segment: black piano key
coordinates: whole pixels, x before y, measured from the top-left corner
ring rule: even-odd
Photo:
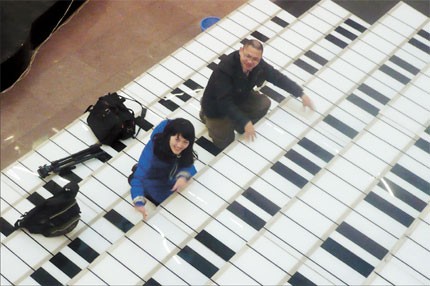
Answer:
[[[428,40],[430,40],[430,33],[423,29],[422,29],[418,31],[418,35],[419,35]]]
[[[430,195],[430,184],[426,181],[402,166],[398,164],[397,164],[391,169],[391,173],[392,172],[411,184],[412,185],[424,192],[425,194]]]
[[[213,71],[217,68],[218,65],[214,62],[212,62],[208,65],[206,66]]]
[[[242,195],[249,200],[262,209],[268,213],[273,216],[274,215],[280,210],[280,207],[252,188],[250,186]]]
[[[154,126],[154,125],[145,119],[143,119],[140,125],[141,128],[146,131],[151,130]]]
[[[425,44],[422,42],[414,38],[411,38],[408,42],[417,48],[428,54],[430,53],[430,47]]]
[[[142,285],[144,286],[160,286],[163,284],[161,284],[154,279],[152,278],[151,278]]]
[[[79,267],[64,255],[60,252],[59,252],[50,259],[49,261],[53,264],[59,269],[65,273],[68,277],[72,278],[78,274],[82,269]]]
[[[318,157],[326,162],[328,162],[335,156],[312,141],[304,137],[297,143],[301,146]]]
[[[269,97],[275,101],[279,103],[283,100],[285,99],[285,97],[279,93],[267,86],[263,86],[260,90],[260,92],[261,92]]]
[[[430,135],[430,126],[426,128],[425,131],[426,133]]]
[[[314,74],[319,70],[314,67],[306,62],[300,59],[296,59],[298,60],[294,61],[294,64],[298,66],[304,70],[311,74]]]
[[[410,83],[408,82],[412,79],[410,79],[402,74],[398,72],[385,64],[380,67],[380,70],[398,81],[404,84]]]
[[[127,146],[122,142],[118,140],[115,140],[110,146],[115,150],[118,152],[120,152],[126,148]],[[113,157],[108,154],[109,153],[103,152],[103,153],[97,156],[97,158],[103,162],[107,162],[111,158]]]
[[[159,103],[161,104],[171,111],[175,111],[175,110],[180,107],[174,102],[170,100],[161,99],[160,101],[159,99]]]
[[[264,43],[265,42],[269,39],[268,37],[258,31],[255,31],[251,33],[251,35],[259,40]]]
[[[363,26],[357,22],[348,18],[344,23],[357,30],[361,32],[364,32],[366,29],[367,28]]]
[[[341,121],[329,114],[322,120],[325,122],[330,125],[334,128],[336,129],[347,136],[352,139],[353,138],[358,134],[358,132]]]
[[[216,156],[222,151],[221,149],[214,145],[214,143],[210,141],[206,138],[203,136],[202,136],[194,142],[203,148],[213,155]]]
[[[84,259],[88,262],[90,263],[96,259],[99,255],[97,252],[79,238],[75,238],[73,241],[68,244],[69,247],[78,254]]]
[[[384,95],[367,85],[363,83],[357,88],[361,91],[366,94],[370,97],[379,102],[385,105],[387,103],[391,100],[390,99]]]
[[[104,219],[105,218],[114,225],[125,233],[126,232],[131,229],[134,225],[128,220],[121,215],[113,209],[112,209],[104,215]]]
[[[300,154],[293,149],[290,149],[284,156],[300,166],[304,169],[308,171],[310,173],[314,175],[318,173],[319,172],[321,168],[310,160]]]
[[[63,284],[61,283],[51,275],[44,269],[42,268],[40,268],[38,269],[30,275],[36,282],[43,286],[44,285],[54,286],[59,285],[57,286],[62,286]]]
[[[232,257],[234,256],[235,252],[223,243],[217,239],[205,230],[203,230],[195,236],[196,241],[197,240],[207,247],[216,254],[226,261],[227,261]]]
[[[392,204],[384,199],[373,192],[371,192],[363,199],[375,207],[388,215],[403,225],[407,227],[411,226],[410,225],[414,220],[414,218],[408,214]]]
[[[15,229],[13,225],[12,225],[2,217],[0,217],[0,232],[6,237],[13,233]]]
[[[346,47],[348,44],[336,37],[330,34],[325,37],[326,39],[342,49]]]
[[[347,38],[351,40],[353,40],[357,38],[357,34],[356,36],[355,34],[340,26],[339,26],[334,30],[337,32],[340,34],[341,34]]]
[[[73,182],[78,183],[82,181],[82,178],[81,178],[77,175],[71,171],[69,170],[63,170],[59,172],[59,175],[63,178],[71,182]]]
[[[37,206],[37,205],[41,205],[46,199],[36,192],[33,193],[26,198],[34,205]]]
[[[290,278],[287,282],[293,286],[317,286],[317,285],[307,278],[298,272],[295,272]]]
[[[379,109],[374,106],[366,101],[359,97],[354,94],[351,94],[351,95],[347,97],[347,100],[354,104],[363,110],[367,112],[373,116],[375,116],[379,113]]]
[[[47,182],[43,187],[47,190],[53,195],[58,193],[62,191],[64,189],[61,186],[54,181],[52,180],[51,180]]]
[[[188,80],[184,82],[184,85],[188,87],[192,90],[202,89],[202,87],[197,83],[191,79],[188,79]]]
[[[420,70],[411,64],[400,58],[395,55],[393,55],[389,60],[406,70],[415,75],[419,73]]]
[[[178,256],[185,260],[186,261],[191,265],[198,270],[207,277],[209,278],[213,276],[219,269],[214,265],[188,246],[185,246],[183,249],[178,252]]]
[[[326,59],[314,52],[310,50],[309,50],[305,53],[305,57],[306,56],[323,66],[324,65],[328,62]]]
[[[420,138],[416,141],[415,145],[419,148],[426,152],[426,153],[430,153],[430,142],[427,141],[421,138]]]
[[[171,93],[171,94],[176,96],[178,98],[185,102],[191,98],[192,97],[179,88],[175,88]]]
[[[288,26],[290,24],[277,16],[274,17],[270,20],[284,28]]]
[[[338,232],[374,256],[381,260],[383,259],[388,252],[389,251],[373,240],[356,229],[347,223],[343,221],[336,230]]]
[[[264,226],[266,222],[249,210],[240,204],[238,202],[234,201],[227,207],[227,211],[228,210],[244,221],[252,227],[257,230],[260,230]]]
[[[370,264],[346,248],[337,242],[330,238],[326,238],[328,239],[321,245],[321,247],[346,264],[358,272],[365,277],[368,277],[375,268]]]
[[[286,166],[279,162],[277,162],[270,168],[272,169],[279,174],[300,188],[301,188],[306,185],[308,181],[300,175],[295,172]]]
[[[382,179],[384,180],[379,181],[378,186],[385,190],[410,206],[420,212],[425,208],[427,204],[423,201],[417,197],[400,186],[396,184],[387,178]]]

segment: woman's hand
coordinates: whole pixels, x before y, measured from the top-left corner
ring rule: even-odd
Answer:
[[[251,141],[251,142],[255,140],[256,134],[255,129],[253,123],[250,121],[245,125],[244,130],[245,138],[247,141]]]
[[[309,96],[305,94],[304,93],[301,97],[302,103],[304,107],[308,107],[312,110],[315,110],[315,107],[313,102]]]
[[[135,206],[135,208],[138,212],[142,213],[144,220],[146,220],[148,215],[148,214],[144,206]]]
[[[184,188],[188,181],[185,177],[179,177],[176,181],[171,191],[174,192],[180,191]]]

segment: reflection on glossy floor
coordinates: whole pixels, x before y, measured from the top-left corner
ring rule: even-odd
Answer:
[[[2,252],[1,284],[34,285],[295,285],[429,285],[430,233],[429,143],[430,139],[430,43],[429,36],[430,20],[427,14],[404,3],[395,3],[372,22],[360,17],[331,0],[323,0],[299,13],[291,13],[266,0],[251,0],[227,16],[206,32],[201,33],[122,87],[120,93],[148,104],[146,127],[136,139],[123,140],[114,146],[102,146],[104,156],[78,165],[71,171],[40,178],[35,171],[38,166],[96,143],[95,137],[86,124],[86,115],[81,115],[66,127],[2,171],[0,233]],[[207,130],[198,117],[201,92],[220,57],[238,48],[245,36],[265,41],[265,59],[304,87],[317,106],[316,111],[304,110],[299,101],[267,82],[261,90],[272,99],[271,111],[255,126],[259,138],[252,143],[243,141],[241,137],[220,153],[209,141]],[[146,221],[132,208],[127,177],[146,143],[153,127],[167,117],[185,117],[196,127],[197,174],[186,189],[170,197],[156,208],[149,202],[150,218]],[[69,181],[79,182],[80,189],[77,199],[81,207],[82,217],[76,229],[64,236],[49,239],[12,228],[13,224],[25,211],[56,192]]]
[[[1,170],[63,128],[84,112],[87,106],[94,103],[97,98],[110,91],[116,91],[200,33],[200,20],[210,15],[223,17],[244,3],[244,0],[203,1],[195,0],[180,1],[176,0],[162,0],[100,1],[94,0],[88,2],[40,48],[27,75],[10,90],[0,95],[1,119]]]

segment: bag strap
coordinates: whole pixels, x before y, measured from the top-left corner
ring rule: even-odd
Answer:
[[[140,105],[141,108],[140,117],[144,117],[146,114],[146,109],[143,104],[136,100],[131,98],[128,98],[118,95],[120,99],[129,100],[127,101],[132,101]],[[132,137],[132,138],[136,138],[137,137],[139,133],[142,128],[140,125],[138,125],[139,127],[136,133]],[[129,109],[132,113],[134,117],[134,113],[133,111]],[[135,118],[136,120],[136,117]]]

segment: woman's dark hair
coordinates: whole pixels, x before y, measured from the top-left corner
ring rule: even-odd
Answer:
[[[193,145],[195,140],[195,132],[194,127],[191,122],[185,119],[181,118],[177,118],[169,121],[166,125],[163,132],[159,133],[154,136],[154,154],[160,159],[164,161],[169,161],[173,160],[178,157],[171,151],[169,143],[171,136],[180,135],[185,139],[189,141],[188,147],[181,152],[179,159],[179,163],[180,167],[192,165],[197,156],[193,149]]]

